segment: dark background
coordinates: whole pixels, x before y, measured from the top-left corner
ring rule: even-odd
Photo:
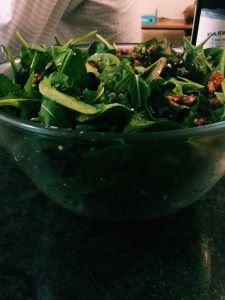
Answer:
[[[148,300],[225,300],[225,177],[220,181],[203,199],[179,212],[163,218],[139,223],[114,223],[95,220],[77,215],[63,208],[51,201],[37,190],[29,180],[20,170],[2,146],[0,146],[0,201],[1,205],[0,216],[0,300],[34,300]]]

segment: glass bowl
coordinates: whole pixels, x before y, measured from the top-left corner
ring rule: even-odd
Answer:
[[[54,128],[45,128],[39,124],[23,120],[8,114],[0,110],[0,136],[14,158],[30,179],[45,195],[60,205],[76,213],[89,217],[112,221],[141,221],[161,217],[179,210],[189,205],[199,199],[210,190],[225,173],[225,122],[222,122],[195,128],[156,132],[142,133],[116,133],[88,132]],[[1,66],[0,70],[7,73],[9,66],[7,63]]]

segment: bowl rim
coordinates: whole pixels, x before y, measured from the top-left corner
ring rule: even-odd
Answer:
[[[110,142],[110,143],[114,141],[121,144],[127,143],[132,144],[144,144],[148,142],[155,144],[161,143],[189,141],[207,137],[213,137],[221,135],[225,135],[225,121],[210,124],[197,127],[161,131],[141,132],[128,133],[120,132],[83,131],[69,128],[49,127],[45,127],[39,123],[37,123],[19,118],[0,110],[0,124],[1,124],[24,133],[31,134],[36,134],[44,137],[69,141],[75,140],[93,142]]]

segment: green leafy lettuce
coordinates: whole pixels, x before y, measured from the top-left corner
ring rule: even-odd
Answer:
[[[225,120],[225,82],[224,78],[225,66],[225,50],[216,48],[204,49],[204,43],[194,46],[184,37],[182,51],[176,51],[166,39],[159,42],[154,38],[134,46],[125,48],[119,45],[112,45],[94,31],[75,40],[72,39],[63,45],[56,36],[54,45],[46,47],[42,45],[29,45],[19,33],[16,33],[22,44],[20,51],[19,59],[15,60],[11,51],[7,46],[3,46],[12,68],[11,77],[7,76],[4,72],[0,74],[0,108],[21,118],[42,123],[46,127],[53,126],[83,130],[118,132],[133,132],[171,130],[208,124]],[[96,34],[96,41],[85,48],[78,44],[89,36]]]

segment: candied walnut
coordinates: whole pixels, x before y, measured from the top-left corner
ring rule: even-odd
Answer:
[[[207,85],[208,91],[211,93],[215,93],[213,92],[217,91],[221,90],[221,82],[222,82],[224,78],[220,71],[216,70],[217,71],[213,71],[209,77]]]
[[[156,50],[156,46],[153,45],[148,47],[143,47],[140,52],[140,53],[135,52],[135,47],[133,50],[129,49],[117,49],[117,57],[120,59],[124,57],[122,56],[130,56],[130,60],[132,67],[140,66],[141,65],[145,67],[148,67],[152,62],[151,56],[150,53]]]
[[[192,94],[190,95],[186,95],[182,97],[182,101],[185,105],[189,105],[193,103],[195,101],[196,97],[196,96]]]
[[[179,95],[174,94],[170,93],[166,95],[166,98],[172,102],[176,103],[177,101],[181,100],[181,96]]]
[[[148,52],[149,53],[156,50],[158,48],[154,45],[152,45],[146,48],[144,46],[142,49],[142,53],[144,53]]]
[[[194,122],[194,124],[196,127],[204,125],[207,123],[205,119],[203,118],[198,118],[200,119],[196,119]]]
[[[41,78],[41,74],[37,73],[34,74],[33,83],[35,84],[39,83]]]
[[[220,103],[217,97],[213,97],[209,99],[209,101],[212,106],[216,105]]]
[[[179,104],[183,105],[187,105],[187,106],[192,104],[195,101],[196,97],[196,96],[192,94],[190,95],[178,95],[170,93],[166,95],[166,97],[169,101]]]

